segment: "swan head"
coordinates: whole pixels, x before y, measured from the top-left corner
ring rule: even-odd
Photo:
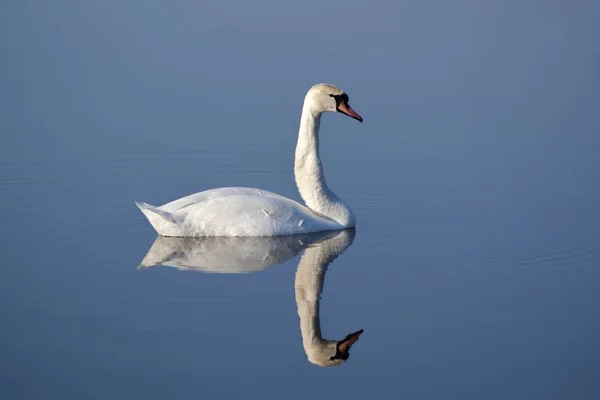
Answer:
[[[305,98],[305,107],[309,107],[314,113],[319,114],[326,112],[338,112],[351,117],[363,123],[362,117],[352,109],[349,104],[349,97],[344,91],[332,85],[323,83],[320,83],[313,86],[308,92]]]

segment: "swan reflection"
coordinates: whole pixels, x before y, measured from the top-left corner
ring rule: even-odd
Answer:
[[[161,265],[172,267],[182,270],[194,270],[203,272],[224,273],[244,273],[263,270],[271,266],[281,264],[296,256],[303,250],[309,246],[335,236],[340,232],[321,232],[308,234],[271,237],[209,237],[199,238],[177,237],[165,237],[159,236],[155,241],[138,268],[147,268],[152,266]]]
[[[146,268],[157,265],[164,265],[183,270],[222,273],[243,273],[262,270],[271,266],[283,263],[305,250],[299,262],[295,278],[295,295],[304,349],[308,359],[311,363],[321,366],[331,366],[340,365],[350,357],[349,351],[364,330],[351,333],[341,340],[329,340],[322,337],[320,325],[319,302],[328,266],[353,243],[355,233],[355,229],[339,231],[276,237],[220,237],[192,238],[158,237],[138,268]]]
[[[325,275],[329,264],[333,261],[351,245],[355,235],[355,230],[346,230],[341,232],[336,236],[323,241],[317,246],[307,248],[298,265],[295,280],[295,295],[299,316],[304,349],[310,362],[320,366],[328,366],[339,365],[349,358],[349,351],[352,345],[357,341],[363,330],[352,333],[339,341],[324,339],[321,334],[319,311],[319,302],[324,283]]]

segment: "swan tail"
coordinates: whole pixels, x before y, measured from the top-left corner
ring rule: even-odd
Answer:
[[[178,222],[173,215],[154,206],[143,202],[134,202],[142,212],[159,235],[166,236],[173,236],[172,232],[176,227]]]

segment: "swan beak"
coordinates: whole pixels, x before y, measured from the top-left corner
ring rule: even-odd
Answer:
[[[343,113],[361,122],[362,123],[363,122],[363,118],[357,113],[353,110],[351,106],[346,102],[341,102],[338,107],[338,111]]]

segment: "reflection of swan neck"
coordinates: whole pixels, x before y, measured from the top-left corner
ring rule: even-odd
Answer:
[[[344,251],[352,243],[354,232],[342,231],[339,235],[306,249],[299,263],[295,280],[295,291],[304,349],[311,362],[322,366],[340,364],[341,360],[332,363],[329,358],[335,354],[337,341],[327,340],[322,337],[320,325],[319,308],[320,295],[323,289],[324,279],[328,265]]]
[[[339,223],[344,227],[352,227],[355,223],[355,218],[350,208],[336,195],[330,190],[326,184],[319,154],[319,132],[321,113],[315,114],[309,102],[305,102],[301,118],[298,140],[295,155],[295,177],[299,192],[308,207],[316,212],[332,219]]]

